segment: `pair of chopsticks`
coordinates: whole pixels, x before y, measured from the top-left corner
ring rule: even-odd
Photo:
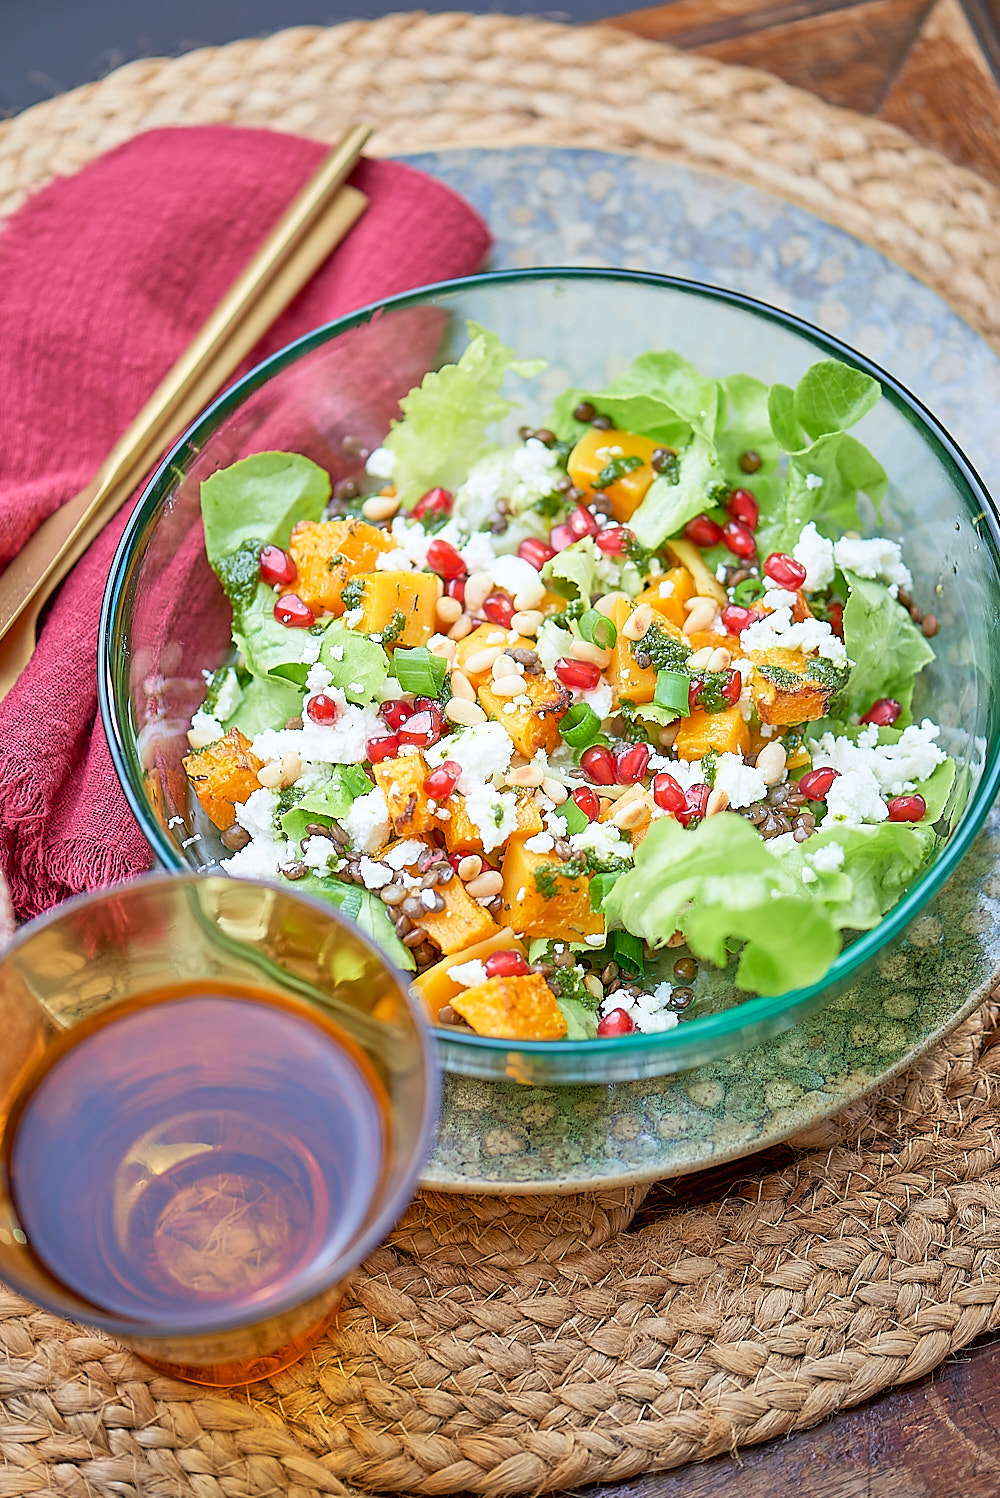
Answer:
[[[245,357],[355,223],[368,204],[364,194],[345,183],[372,131],[368,126],[354,126],[323,161],[112,450],[91,483],[46,520],[0,576],[0,701],[7,695],[34,653],[38,616],[46,600],[155,463],[217,393]]]

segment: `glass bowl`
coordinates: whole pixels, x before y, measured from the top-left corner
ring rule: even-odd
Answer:
[[[348,434],[373,449],[398,413],[398,400],[427,370],[456,358],[467,342],[467,319],[494,330],[518,356],[549,361],[524,392],[524,413],[544,413],[554,393],[568,384],[598,389],[645,349],[674,348],[709,376],[743,372],[793,386],[815,360],[834,356],[879,379],[885,397],[856,429],[890,474],[889,494],[868,529],[903,540],[917,598],[932,599],[941,624],[935,664],[919,676],[913,711],[942,724],[942,745],[963,767],[942,820],[948,838],[937,857],[879,926],[847,944],[821,982],[773,997],[744,998],[724,974],[702,975],[689,1018],[667,1033],[585,1041],[513,1042],[436,1029],[443,1066],[458,1073],[542,1084],[616,1082],[678,1071],[754,1045],[807,1016],[847,988],[872,961],[900,942],[907,926],[964,857],[994,798],[998,780],[998,678],[1000,674],[1000,528],[990,500],[968,461],[933,416],[890,375],[825,333],[786,313],[733,292],[678,279],[626,271],[556,268],[491,273],[397,296],[318,329],[260,364],[212,405],[163,461],[134,512],[113,562],[101,619],[99,687],[102,715],[115,765],[130,803],[158,861],[170,869],[215,870],[228,853],[191,794],[181,765],[190,717],[204,696],[203,671],[218,667],[230,651],[230,609],[204,555],[198,487],[209,474],[255,452],[282,448],[302,453],[328,468],[334,481],[358,474],[361,461],[345,456],[341,441]],[[497,436],[510,441],[523,415],[515,411]]]

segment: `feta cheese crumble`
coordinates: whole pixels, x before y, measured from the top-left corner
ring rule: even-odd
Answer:
[[[479,959],[473,959],[466,962],[458,964],[447,969],[447,976],[454,982],[465,988],[475,987],[487,981],[487,975],[484,963]]]
[[[792,553],[794,559],[807,569],[802,589],[807,592],[815,592],[829,587],[833,580],[835,567],[833,543],[820,535],[814,523],[810,521],[803,529]]]

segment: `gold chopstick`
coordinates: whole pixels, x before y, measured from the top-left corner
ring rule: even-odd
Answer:
[[[33,653],[36,617],[44,601],[152,465],[212,397],[357,220],[368,200],[345,182],[370,135],[370,127],[356,126],[331,150],[118,442],[91,483],[44,522],[0,576],[0,698],[5,695]]]

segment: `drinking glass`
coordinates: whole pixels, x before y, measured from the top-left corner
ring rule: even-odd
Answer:
[[[432,1042],[403,979],[365,938],[326,904],[279,887],[221,876],[160,875],[70,902],[24,927],[0,958],[0,1277],[35,1302],[67,1318],[104,1328],[163,1371],[203,1384],[228,1385],[262,1379],[295,1361],[319,1340],[334,1314],[350,1272],[383,1239],[411,1196],[432,1139],[440,1090]]]

